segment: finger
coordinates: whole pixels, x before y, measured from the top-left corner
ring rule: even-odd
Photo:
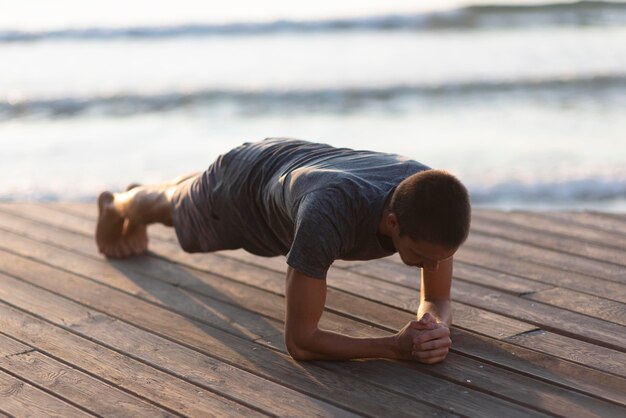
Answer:
[[[420,322],[422,323],[435,322],[435,319],[433,315],[428,312],[426,312],[419,321]]]
[[[421,363],[428,364],[433,364],[438,363],[444,360],[445,358],[445,356],[439,356],[441,357],[436,357],[424,359],[419,359],[417,360]]]
[[[451,346],[451,339],[448,337],[444,337],[437,339],[428,341],[424,343],[418,344],[414,344],[413,347],[414,350],[424,351],[438,349],[438,348],[449,347]]]
[[[430,322],[428,323],[423,323],[419,321],[411,321],[410,326],[411,328],[421,330],[429,330],[434,329],[436,328],[436,324]]]
[[[438,358],[443,356],[444,357],[448,354],[448,350],[449,351],[447,347],[443,348],[440,348],[435,350],[423,351],[413,351],[412,353],[413,357],[422,360],[420,359]]]
[[[421,323],[417,322],[413,327],[414,329],[423,330],[432,330],[436,328],[436,324],[432,323]]]
[[[445,327],[441,327],[430,330],[425,331],[421,333],[417,336],[413,338],[413,344],[421,344],[427,341],[438,339],[444,337],[449,337],[449,329]]]

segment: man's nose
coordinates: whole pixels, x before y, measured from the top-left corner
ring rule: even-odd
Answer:
[[[439,262],[437,261],[424,261],[423,266],[424,269],[432,272],[436,272],[438,270],[439,266]]]

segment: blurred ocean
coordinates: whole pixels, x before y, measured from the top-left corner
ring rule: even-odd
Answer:
[[[375,14],[357,13],[352,17],[329,0],[315,2],[325,9],[324,16],[277,13],[256,20],[247,13],[230,12],[225,19],[207,19],[209,12],[153,18],[98,19],[88,7],[78,8],[65,19],[40,13],[35,23],[24,20],[24,2],[0,2],[0,92],[0,199],[91,200],[103,189],[119,190],[131,181],[154,182],[206,167],[218,155],[244,142],[271,136],[288,136],[343,146],[404,154],[433,167],[450,169],[468,185],[475,205],[512,208],[564,208],[626,211],[626,3],[605,2],[488,4],[459,1],[450,9],[414,10],[396,1],[380,2]]]

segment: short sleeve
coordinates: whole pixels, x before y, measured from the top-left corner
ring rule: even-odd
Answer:
[[[351,213],[350,200],[337,189],[327,189],[322,191],[315,191],[305,196],[301,202],[296,217],[294,238],[290,250],[287,255],[287,264],[296,270],[310,277],[318,279],[325,279],[330,266],[344,251],[350,245],[354,231],[354,218]]]

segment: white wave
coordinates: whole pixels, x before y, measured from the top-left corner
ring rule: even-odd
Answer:
[[[0,31],[0,43],[69,40],[97,40],[104,41],[121,39],[151,39],[189,37],[224,36],[241,36],[265,34],[337,32],[354,31],[414,31],[452,29],[460,30],[549,26],[613,26],[626,24],[626,3],[599,1],[581,1],[572,3],[555,3],[524,5],[485,5],[469,6],[453,10],[411,14],[395,14],[380,16],[315,20],[282,20],[254,23],[247,22],[222,24],[189,24],[165,26],[94,27],[36,31],[8,30]]]
[[[502,202],[515,202],[519,204],[564,204],[574,202],[594,202],[626,199],[626,178],[618,177],[614,178],[598,177],[588,177],[588,178],[528,183],[517,181],[508,181],[487,186],[476,185],[470,186],[472,201],[479,204],[488,204]]]
[[[0,120],[31,116],[58,118],[76,117],[88,112],[96,112],[101,115],[126,117],[130,115],[195,108],[211,108],[230,105],[250,113],[263,114],[282,112],[324,112],[354,112],[367,107],[376,106],[383,109],[388,107],[397,108],[399,101],[414,101],[439,99],[456,100],[470,100],[474,97],[486,98],[504,94],[528,99],[536,95],[570,96],[575,95],[589,99],[597,96],[606,101],[608,95],[626,97],[623,93],[626,88],[626,74],[569,78],[523,79],[507,81],[477,81],[462,83],[450,83],[442,85],[400,85],[384,87],[373,87],[301,90],[222,90],[174,91],[157,94],[120,94],[108,96],[78,97],[63,97],[43,99],[25,99],[17,95],[8,95],[4,101],[0,100]]]

